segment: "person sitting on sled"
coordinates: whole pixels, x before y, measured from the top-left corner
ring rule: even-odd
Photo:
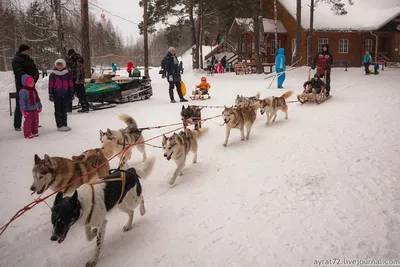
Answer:
[[[309,81],[306,81],[303,86],[303,87],[306,91],[306,87],[311,84],[311,88],[307,91],[307,93],[320,94],[322,89],[327,87],[327,84],[323,82],[320,78],[320,77],[319,73],[315,73],[314,76],[314,78]]]
[[[193,92],[193,95],[197,94],[198,95],[207,95],[208,93],[208,91],[211,87],[209,83],[207,81],[206,77],[203,76],[201,79],[201,83],[197,85],[196,84],[196,88]]]

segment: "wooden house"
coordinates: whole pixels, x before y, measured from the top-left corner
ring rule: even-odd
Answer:
[[[378,1],[365,0],[356,2],[353,6],[346,6],[348,15],[335,15],[330,6],[322,3],[316,6],[314,16],[314,35],[310,57],[313,58],[323,45],[328,43],[336,65],[361,66],[364,52],[369,49],[374,59],[385,60],[389,65],[400,61],[400,3],[396,5],[387,0]],[[287,64],[290,65],[296,42],[296,0],[277,0],[277,11],[278,47],[284,48]],[[229,38],[237,43],[237,61],[254,62],[254,36],[252,19],[246,18],[236,18],[229,31]],[[262,44],[263,55],[263,62],[274,62],[276,54],[275,37],[274,5],[273,0],[262,0],[264,37]],[[307,43],[309,39],[309,26],[310,12],[307,1],[303,0],[301,30],[302,37],[300,51],[301,65],[307,64]],[[376,47],[379,54],[375,55]],[[378,6],[374,7],[375,2]]]

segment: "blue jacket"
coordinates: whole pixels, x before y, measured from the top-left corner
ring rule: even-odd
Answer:
[[[18,95],[19,93],[19,98],[20,110],[23,111],[28,111],[37,110],[41,108],[42,108],[42,103],[37,101],[38,96],[34,92],[34,105],[31,105],[30,102],[29,94],[29,90],[23,88],[19,90]],[[22,84],[26,84],[27,79],[32,76],[25,74],[24,74],[21,79],[22,80]]]
[[[370,54],[365,54],[364,57],[364,63],[370,63],[371,59],[371,58]]]
[[[284,54],[284,48],[279,48],[278,51],[278,55],[276,56],[275,69],[278,73],[286,70],[286,60]]]

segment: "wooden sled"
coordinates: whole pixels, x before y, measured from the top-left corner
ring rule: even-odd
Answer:
[[[308,93],[308,92],[311,87],[311,85],[308,85],[306,89],[304,89],[303,93],[299,95],[297,95],[297,98],[300,103],[303,104],[309,101],[310,100],[316,100],[314,101],[318,104],[320,104],[324,102],[332,97],[331,95],[327,96],[326,95],[326,90],[324,87],[319,94]],[[310,76],[311,68],[308,73],[308,80],[310,80]],[[326,84],[326,71],[323,80]]]
[[[209,94],[202,95],[196,94],[189,97],[191,98],[189,99],[194,100],[206,100],[211,98]]]

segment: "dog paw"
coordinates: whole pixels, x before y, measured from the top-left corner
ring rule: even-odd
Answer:
[[[183,172],[182,172],[178,175],[183,176]]]
[[[223,144],[224,147],[227,147],[227,144]]]
[[[93,267],[97,264],[97,260],[91,260],[87,262],[85,266],[88,267]]]
[[[125,225],[122,230],[124,231],[122,232],[126,232],[132,229],[132,225],[130,226]]]
[[[140,215],[143,216],[145,215],[146,211],[146,210],[147,209],[143,208],[144,209],[140,208]]]
[[[245,141],[245,139],[243,138],[241,138],[241,141]]]
[[[169,180],[169,184],[172,185],[175,183],[175,178],[174,180],[173,178]]]

